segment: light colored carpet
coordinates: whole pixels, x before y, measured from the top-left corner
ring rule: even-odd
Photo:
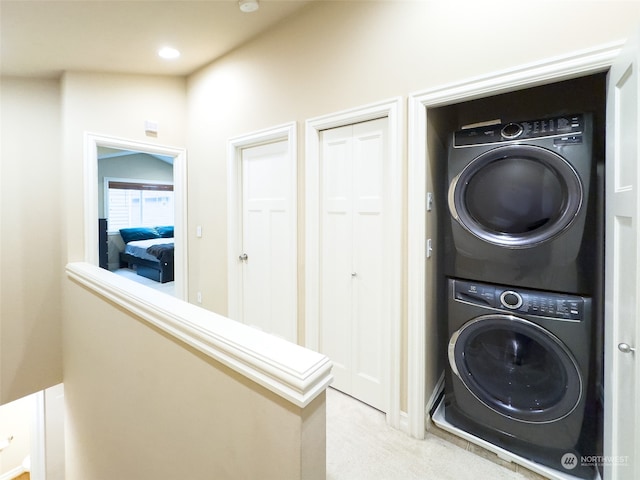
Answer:
[[[465,479],[520,480],[531,478],[486,459],[430,433],[425,440],[418,440],[390,427],[386,423],[384,414],[356,400],[329,387],[327,391],[327,480],[461,480]]]
[[[114,270],[113,273],[120,275],[142,284],[148,286],[157,290],[165,293],[169,295],[175,296],[175,287],[173,282],[160,283],[142,276],[138,275],[134,270],[124,268],[122,269]]]

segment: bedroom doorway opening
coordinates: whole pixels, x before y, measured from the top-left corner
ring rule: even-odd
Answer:
[[[174,248],[175,204],[173,174],[173,157],[162,155],[154,155],[139,151],[124,150],[98,146],[99,266],[173,296],[175,291],[173,254]]]
[[[87,204],[93,207],[88,208],[86,238],[87,261],[112,272],[181,299],[186,299],[186,195],[185,150],[86,134]]]

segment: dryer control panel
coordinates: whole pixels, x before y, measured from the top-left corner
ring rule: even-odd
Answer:
[[[554,144],[574,144],[582,142],[582,135],[584,128],[584,117],[582,113],[550,118],[491,125],[460,130],[454,133],[454,148],[485,144],[498,144],[511,141],[550,137],[558,137]]]
[[[579,321],[583,318],[585,310],[585,303],[590,302],[587,298],[575,295],[553,293],[485,284],[460,280],[453,280],[453,290],[454,300],[476,306],[540,317],[573,321]]]

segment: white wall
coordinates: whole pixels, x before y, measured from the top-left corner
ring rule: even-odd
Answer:
[[[189,148],[189,226],[203,225],[203,239],[189,235],[189,300],[194,301],[197,290],[203,293],[203,306],[226,314],[226,142],[229,137],[294,120],[301,123],[312,117],[456,81],[619,39],[640,22],[639,2],[521,2],[459,2],[319,2],[187,79],[70,72],[59,82],[52,80],[2,79],[0,238],[0,404],[61,381],[60,320],[64,318],[64,380],[70,408],[71,463],[69,478],[123,478],[123,467],[140,474],[134,478],[154,478],[141,471],[155,455],[166,459],[152,466],[171,474],[173,455],[198,460],[210,451],[202,439],[219,440],[234,431],[229,420],[215,415],[202,423],[198,412],[211,406],[206,399],[221,400],[225,408],[239,391],[237,406],[257,411],[247,419],[258,423],[274,436],[273,425],[259,423],[270,415],[298,433],[300,415],[219,366],[212,365],[165,337],[63,279],[62,264],[84,259],[83,172],[83,135],[85,131],[152,143]],[[230,438],[232,447],[255,441],[246,424]],[[300,233],[300,312],[304,311],[304,239]],[[145,136],[144,120],[158,121],[158,137]],[[304,178],[304,140],[299,138],[299,179]],[[150,446],[141,439],[156,432],[159,441]],[[205,475],[207,463],[195,468],[193,478]],[[133,392],[142,403],[136,405],[123,394]],[[293,439],[282,451],[300,447]],[[171,389],[169,383],[184,388],[180,394]],[[125,438],[131,448],[118,450]],[[299,225],[305,225],[301,204]],[[184,447],[195,444],[196,453]]]
[[[0,259],[0,404],[62,382],[61,319],[61,287],[63,266],[70,259],[84,259],[84,218],[83,139],[86,131],[151,143],[185,146],[185,79],[177,78],[70,73],[61,81],[3,77],[0,85],[2,122],[1,127],[0,228],[1,232]],[[158,121],[160,134],[150,139],[144,132],[144,120]]]
[[[83,142],[85,132],[152,144],[184,148],[186,141],[185,80],[180,78],[133,75],[99,74],[67,72],[62,79],[62,141],[64,180],[64,209],[67,224],[66,235],[66,261],[84,260],[84,214],[83,210],[84,192],[83,164],[84,158]],[[144,125],[147,120],[157,122],[159,131],[156,137],[146,135]]]
[[[640,2],[520,2],[517,9],[512,2],[454,2],[317,2],[280,26],[188,78],[188,129],[190,195],[189,224],[203,226],[204,238],[190,242],[190,252],[194,261],[190,265],[190,300],[198,290],[203,293],[203,305],[217,312],[226,314],[226,170],[225,143],[228,138],[294,120],[301,123],[310,118],[453,82],[621,39],[640,21]],[[299,185],[303,184],[304,140],[299,138]],[[304,251],[302,243],[299,249],[301,262]]]
[[[65,381],[67,465],[65,480],[152,480],[207,479],[325,480],[325,396],[324,392],[302,409],[192,348],[125,312],[71,281],[65,284],[65,297],[73,299],[65,308]]]
[[[61,344],[61,271],[63,264],[61,253],[62,219],[61,212],[60,123],[60,91],[57,81],[3,78],[0,87],[0,110],[2,121],[0,128],[0,341],[0,405],[62,381]]]
[[[324,478],[324,394],[313,401],[311,406],[303,410],[150,326],[69,280],[63,280],[64,380],[66,411],[66,480],[220,478]],[[185,79],[136,76],[66,73],[62,82],[63,141],[67,260],[83,260],[83,136],[86,131],[114,137],[178,147],[185,145]],[[144,120],[158,121],[158,137],[145,137]]]
[[[6,448],[0,451],[0,478],[3,474],[20,469],[26,457],[30,455],[31,447],[31,432],[36,412],[36,401],[35,396],[30,395],[1,406],[0,407],[0,445],[4,444],[9,437],[13,437],[13,439]]]
[[[225,143],[228,138],[290,121],[302,123],[307,119],[455,82],[619,40],[640,23],[640,3],[599,1],[589,2],[557,1],[520,2],[498,1],[454,1],[412,2],[317,2],[280,26],[189,77],[188,88],[188,142],[190,159],[189,178],[190,190],[189,225],[203,225],[203,238],[190,241],[189,300],[195,302],[195,292],[201,291],[205,307],[225,315],[227,309],[226,264],[226,168]],[[304,137],[299,137],[299,272],[299,332],[304,332],[304,145]],[[406,338],[406,318],[402,318],[403,327]]]

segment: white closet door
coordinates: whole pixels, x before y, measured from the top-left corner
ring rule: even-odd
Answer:
[[[638,223],[639,152],[640,105],[639,98],[640,39],[637,35],[624,49],[610,70],[607,103],[606,240],[605,362],[605,434],[604,455],[613,461],[605,463],[605,479],[628,480],[640,478],[640,370],[638,364],[640,349],[639,331],[637,326],[640,315],[640,307],[638,300],[640,294],[639,247],[638,236],[640,231]]]
[[[385,310],[385,295],[382,287],[385,268],[383,207],[385,194],[384,176],[386,155],[385,135],[387,119],[380,119],[323,131],[321,162],[322,167],[321,266],[321,351],[330,357],[334,363],[334,387],[386,412],[388,395],[383,363],[388,360],[384,330],[388,325],[388,314]]]
[[[242,252],[246,255],[242,268],[242,322],[296,343],[295,280],[295,260],[292,255],[291,234],[292,222],[290,209],[291,191],[288,145],[285,141],[242,149]]]
[[[352,171],[351,154],[353,142],[350,128],[345,127],[322,132],[322,150],[321,154],[322,170],[321,262],[320,303],[321,313],[320,317],[321,329],[320,350],[333,361],[334,388],[348,390],[350,383],[351,354],[352,282]]]

